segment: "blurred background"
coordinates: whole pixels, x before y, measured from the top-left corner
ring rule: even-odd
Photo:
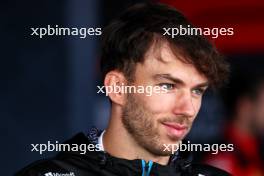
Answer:
[[[26,165],[36,160],[54,155],[52,152],[47,152],[42,155],[31,151],[31,144],[45,143],[49,140],[62,142],[80,131],[87,132],[92,125],[104,130],[108,121],[109,105],[108,98],[101,94],[97,94],[97,85],[101,85],[99,64],[100,54],[100,36],[88,36],[82,39],[77,36],[46,36],[41,39],[36,36],[31,36],[31,28],[44,27],[48,25],[58,25],[62,27],[99,27],[103,28],[112,19],[127,7],[144,0],[110,1],[97,0],[53,1],[49,0],[37,2],[31,0],[27,1],[11,1],[3,2],[1,6],[1,58],[0,71],[1,85],[0,89],[1,145],[1,175],[11,175]],[[193,143],[234,143],[235,152],[226,152],[215,155],[204,153],[195,153],[195,160],[211,164],[229,171],[236,175],[264,176],[263,168],[264,118],[264,8],[264,1],[259,0],[213,1],[206,0],[200,1],[177,1],[163,0],[159,2],[172,5],[184,14],[196,27],[230,27],[234,28],[234,36],[221,36],[212,41],[227,58],[231,65],[231,72],[230,83],[222,90],[217,92],[207,91],[200,113],[188,138]]]

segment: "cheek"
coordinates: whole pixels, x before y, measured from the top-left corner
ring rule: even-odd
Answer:
[[[175,102],[174,96],[169,94],[154,94],[151,96],[144,96],[144,94],[142,98],[144,103],[146,107],[146,108],[150,109],[153,113],[157,114],[164,113],[168,113],[172,109]]]
[[[197,99],[193,100],[196,113],[195,117],[199,112],[201,107],[202,99]]]

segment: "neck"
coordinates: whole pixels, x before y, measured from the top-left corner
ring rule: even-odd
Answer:
[[[107,127],[103,137],[103,142],[105,151],[111,155],[115,157],[120,158],[131,160],[138,159],[142,159],[148,162],[150,160],[154,162],[158,163],[162,165],[166,165],[168,163],[169,157],[170,156],[157,156],[153,154],[148,151],[143,147],[137,143],[131,135],[125,128],[123,124],[121,119],[122,109],[120,108],[116,108],[112,107],[112,109],[110,121],[108,127]]]

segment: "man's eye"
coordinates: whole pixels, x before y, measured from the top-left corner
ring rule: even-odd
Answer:
[[[174,84],[166,83],[163,83],[159,84],[159,86],[168,90],[171,90],[175,87]]]
[[[193,89],[192,92],[197,95],[203,95],[204,91],[203,89]]]

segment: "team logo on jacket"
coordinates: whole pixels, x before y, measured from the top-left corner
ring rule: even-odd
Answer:
[[[50,172],[48,172],[43,175],[45,176],[75,176],[74,172],[64,173]]]

